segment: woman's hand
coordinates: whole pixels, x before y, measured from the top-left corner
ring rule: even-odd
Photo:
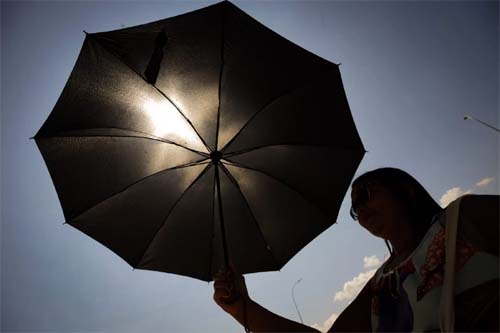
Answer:
[[[236,273],[232,270],[228,270],[219,272],[213,277],[214,281],[214,300],[221,308],[235,318],[239,323],[252,332],[302,332],[300,333],[311,332],[318,333],[320,332],[310,327],[287,319],[275,314],[256,303],[249,297],[244,278],[241,274]]]
[[[234,272],[233,270],[229,269],[224,271],[220,271],[213,277],[214,281],[214,293],[213,297],[215,301],[222,309],[241,322],[244,318],[247,307],[250,301],[245,281],[243,276]]]

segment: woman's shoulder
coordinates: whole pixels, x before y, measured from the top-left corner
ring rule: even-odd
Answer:
[[[496,195],[484,195],[468,194],[454,200],[447,206],[440,220],[441,224],[445,229],[450,222],[454,212],[457,217],[457,237],[461,240],[465,240],[469,242],[481,251],[489,253],[498,257],[499,253],[499,244],[498,237],[499,233],[500,209],[500,196]]]

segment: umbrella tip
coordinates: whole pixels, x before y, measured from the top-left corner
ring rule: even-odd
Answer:
[[[88,35],[88,32],[84,30],[83,29],[83,33],[86,35]]]

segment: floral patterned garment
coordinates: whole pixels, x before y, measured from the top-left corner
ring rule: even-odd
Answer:
[[[387,262],[378,269],[371,281],[373,291],[372,306],[372,331],[377,332],[411,332],[434,331],[439,330],[439,306],[443,281],[445,250],[445,244],[443,215],[437,215],[423,239],[411,255],[394,269],[384,274],[384,268]],[[455,295],[491,280],[498,279],[499,275],[499,262],[498,257],[480,251],[467,241],[458,239],[456,248],[455,283]]]

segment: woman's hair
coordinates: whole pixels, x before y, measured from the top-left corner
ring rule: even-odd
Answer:
[[[410,209],[410,215],[412,220],[416,223],[423,223],[429,225],[432,221],[432,216],[444,210],[439,205],[416,179],[404,171],[399,169],[386,167],[373,170],[366,173],[358,177],[352,184],[352,188],[372,182],[375,182],[381,185],[402,201],[404,205]],[[411,197],[407,187],[412,188],[414,193],[414,201]]]

